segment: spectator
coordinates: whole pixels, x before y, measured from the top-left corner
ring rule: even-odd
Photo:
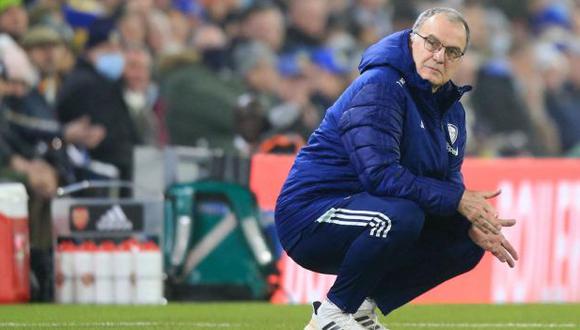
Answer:
[[[358,27],[359,31],[359,38],[363,41],[363,45],[367,46],[377,41],[388,34],[393,31],[391,20],[391,9],[388,5],[388,0],[356,0],[355,4],[350,12],[354,25]]]
[[[135,124],[140,141],[145,144],[160,146],[166,144],[168,139],[164,121],[165,110],[163,103],[160,98],[158,85],[153,81],[151,76],[152,64],[152,59],[149,53],[143,48],[131,48],[125,51],[126,64],[124,72],[124,89],[123,96]]]
[[[235,12],[241,10],[241,1],[223,0],[200,0],[199,2],[202,4],[205,18],[211,23],[216,24],[220,26],[224,26],[228,18]]]
[[[25,53],[6,35],[1,35],[0,53],[6,66],[2,65],[1,94],[0,146],[2,157],[2,166],[15,173],[16,177],[2,170],[3,177],[24,181],[28,187],[29,225],[32,275],[40,285],[32,287],[32,300],[46,300],[49,295],[49,281],[50,268],[46,267],[49,263],[49,250],[52,241],[50,219],[50,198],[54,196],[60,179],[70,179],[73,174],[68,162],[60,157],[63,153],[62,144],[59,138],[59,126],[50,108],[37,90],[35,85],[38,80],[29,78],[35,77],[34,70]],[[8,65],[11,69],[5,70]]]
[[[580,43],[577,41],[572,43],[568,47],[566,56],[560,53],[553,47],[540,50],[544,53],[538,66],[543,69],[543,77],[547,87],[546,92],[546,107],[551,117],[557,126],[559,135],[562,143],[562,150],[564,154],[570,154],[580,146],[580,109]]]
[[[319,122],[320,118],[318,112],[310,102],[310,88],[301,77],[286,80],[278,71],[277,57],[267,46],[260,42],[255,41],[238,47],[234,55],[236,66],[251,92],[264,102],[267,111],[272,134],[287,133],[291,132],[296,133],[306,138]],[[291,73],[300,75],[302,68],[296,68],[297,72]],[[295,57],[291,57],[290,61],[300,61]],[[302,65],[297,63],[289,66],[296,67]]]
[[[27,183],[27,187],[32,196],[38,196],[39,199],[49,199],[54,195],[58,186],[58,179],[56,170],[49,164],[38,156],[28,142],[11,129],[10,125],[6,119],[6,99],[13,97],[25,97],[28,87],[26,80],[18,74],[24,71],[29,71],[22,69],[30,65],[26,58],[16,61],[16,57],[25,56],[22,52],[17,56],[13,53],[7,51],[7,45],[0,43],[0,52],[4,58],[0,64],[0,99],[2,106],[0,121],[0,165],[6,167],[22,177],[21,179]],[[8,72],[7,65],[14,67],[16,62],[21,70]],[[3,176],[13,177],[12,175],[3,173]]]
[[[165,56],[161,65],[160,79],[161,95],[167,104],[166,121],[171,143],[178,145],[218,148],[230,152],[234,150],[234,123],[233,110],[240,95],[244,94],[244,87],[240,80],[231,79],[224,75],[218,75],[203,64],[197,56],[187,53]]]
[[[236,135],[234,139],[234,146],[240,155],[250,156],[258,151],[265,131],[266,132],[268,124],[264,107],[258,99],[249,94],[245,94],[240,97],[234,110],[234,114]]]
[[[26,50],[31,61],[36,69],[40,79],[39,86],[39,91],[50,106],[54,106],[58,89],[61,83],[61,79],[59,69],[65,53],[64,41],[58,33],[53,28],[46,26],[37,26],[30,29],[24,37],[22,41],[22,45]]]
[[[346,87],[348,82],[347,80],[350,69],[348,66],[348,59],[343,56],[339,52],[329,48],[322,48],[314,51],[311,56],[313,64],[305,73],[312,86],[312,101],[322,109],[326,109],[332,105],[336,99],[343,91]]]
[[[132,150],[134,145],[139,142],[136,129],[123,98],[120,81],[123,71],[125,60],[119,46],[118,41],[111,37],[115,27],[112,19],[99,19],[92,23],[89,29],[89,37],[83,53],[78,59],[76,66],[64,82],[57,104],[59,119],[65,123],[87,116],[91,122],[104,126],[106,130],[106,136],[98,146],[90,151],[91,157],[96,160],[114,165],[120,172],[120,178],[127,180],[131,178],[132,160]]]
[[[241,38],[244,40],[254,40],[261,41],[276,53],[280,51],[284,43],[285,35],[285,24],[284,17],[279,8],[272,4],[266,3],[259,3],[247,9],[243,16],[240,30]]]
[[[30,55],[45,53],[49,57],[35,61],[54,61],[58,57],[58,74],[40,72],[40,84],[35,83],[36,76],[20,64],[9,64],[8,71],[18,71],[28,86],[36,86],[49,105],[53,106],[61,78],[73,66],[72,44],[86,58],[82,45],[90,38],[89,25],[105,16],[118,20],[118,37],[122,46],[131,49],[148,48],[151,52],[150,86],[154,86],[158,77],[163,77],[163,94],[172,95],[169,117],[179,139],[172,142],[193,145],[220,145],[231,151],[232,137],[236,134],[232,111],[240,94],[248,92],[259,101],[268,119],[266,138],[279,133],[297,133],[305,139],[319,122],[323,110],[346,84],[358,76],[356,69],[363,48],[394,28],[409,28],[419,9],[428,2],[415,0],[195,0],[138,0],[30,1],[0,0],[0,44],[11,41],[23,43],[29,20],[55,29],[68,42],[42,46],[53,50],[34,50]],[[462,66],[470,80],[483,85],[464,103],[474,110],[467,113],[473,137],[468,147],[471,155],[559,155],[559,138],[566,153],[575,145],[575,130],[564,128],[575,122],[564,109],[576,107],[565,104],[576,97],[572,79],[554,86],[544,86],[538,70],[553,70],[545,64],[535,66],[531,50],[538,41],[556,44],[559,53],[570,39],[577,38],[580,30],[580,5],[564,0],[519,2],[467,0],[459,2],[473,27],[472,42],[464,62],[474,59],[473,63]],[[193,100],[178,106],[186,96],[177,94],[166,88],[199,80],[191,74],[199,74],[216,86],[224,86],[227,96],[220,100],[218,91],[203,96],[196,93],[205,89],[198,85],[187,87],[201,100],[208,95],[207,104],[223,104],[212,124],[188,133],[186,120],[193,120],[191,104],[207,109],[205,105]],[[117,85],[118,96],[132,108],[143,103],[143,92]],[[153,126],[141,123],[135,139],[140,135],[149,141],[166,141]],[[247,52],[257,40],[268,48],[259,57],[238,61],[235,54]],[[490,103],[516,110],[486,111]],[[163,70],[165,63],[176,66],[187,71]],[[85,126],[97,121],[94,114],[83,120]],[[493,85],[497,83],[504,98],[496,97]],[[262,64],[266,52],[272,53],[271,63]],[[34,65],[52,71],[51,64]],[[162,115],[155,106],[155,119],[162,119]],[[132,112],[123,115],[121,110],[117,117],[131,118]],[[215,133],[216,143],[207,142]],[[130,128],[121,134],[133,135]],[[509,122],[516,127],[505,128]],[[567,49],[569,60],[574,60]],[[551,121],[557,124],[557,131]]]
[[[63,41],[56,31],[48,27],[36,26],[24,35],[22,43],[25,48],[33,66],[40,78],[38,85],[24,85],[26,92],[19,95],[15,94],[5,98],[9,107],[6,111],[5,115],[14,132],[18,134],[31,145],[40,144],[44,147],[36,145],[35,150],[54,150],[43,155],[58,169],[61,176],[61,184],[67,184],[74,183],[77,179],[66,154],[54,146],[63,145],[60,141],[77,145],[81,147],[94,148],[104,139],[105,129],[98,125],[91,125],[87,117],[83,117],[72,121],[66,125],[60,126],[54,107],[54,99],[60,84],[58,74],[59,62],[63,48]]]
[[[171,24],[166,13],[156,10],[150,12],[146,19],[146,25],[147,29],[146,42],[154,56],[160,57],[167,54],[176,54],[182,51],[185,47],[185,45],[181,43],[172,35]]]
[[[122,44],[126,47],[142,47],[145,45],[146,31],[143,27],[145,23],[144,16],[137,13],[132,12],[128,12],[120,18],[119,23],[119,31]]]
[[[202,62],[210,69],[217,73],[219,73],[230,68],[230,60],[228,57],[228,41],[224,31],[217,26],[208,24],[204,24],[197,29],[192,40],[192,47],[202,56]]]
[[[476,6],[471,8],[470,15],[478,17],[483,15],[486,26],[492,27],[493,34],[479,36],[478,52],[485,58],[478,70],[475,90],[470,99],[476,119],[473,131],[476,140],[480,142],[478,154],[497,156],[545,156],[559,154],[559,140],[554,126],[545,109],[543,96],[544,90],[533,54],[533,48],[528,42],[520,44],[520,36],[514,37],[504,16],[498,10],[486,10]]]
[[[573,25],[573,31],[576,36],[576,37],[580,36],[580,4],[577,0],[576,3],[573,7],[571,17],[572,15]]]
[[[542,81],[534,67],[533,54],[530,49],[521,47],[513,50],[509,61],[502,62],[498,60],[488,63],[481,68],[478,73],[475,91],[471,98],[474,111],[477,118],[476,136],[487,141],[485,154],[490,154],[496,156],[539,156],[556,155],[558,148],[558,140],[551,122],[547,117],[543,105],[543,87],[537,83]]]
[[[28,29],[28,15],[22,4],[22,0],[5,0],[0,2],[0,32],[9,34],[17,43]]]
[[[329,16],[329,9],[326,0],[291,0],[289,6],[289,26],[287,30],[285,43],[283,49],[283,53],[292,53],[304,51],[308,52],[309,50],[320,47],[324,44]]]
[[[126,3],[126,12],[130,14],[134,14],[141,17],[145,17],[155,8],[154,5],[154,1],[152,0],[127,0]]]

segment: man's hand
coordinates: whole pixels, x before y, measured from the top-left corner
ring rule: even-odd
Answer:
[[[513,268],[515,265],[515,261],[518,260],[518,254],[511,244],[501,233],[496,235],[494,234],[485,234],[474,225],[472,225],[468,232],[469,236],[473,242],[485,250],[491,252],[497,259],[503,263],[508,263],[509,267]]]
[[[58,186],[58,176],[55,169],[49,164],[42,160],[31,160],[30,166],[28,174],[28,181],[32,189],[44,198],[49,199],[53,197],[56,193]]]
[[[83,116],[67,124],[64,128],[64,137],[66,142],[76,144],[91,149],[99,145],[106,135],[106,130],[103,125],[92,124],[88,116]]]
[[[500,190],[489,192],[485,192],[465,190],[458,207],[458,212],[464,216],[475,226],[485,234],[499,234],[502,227],[511,226],[515,224],[515,220],[511,219],[499,219],[497,212],[495,209],[487,200],[498,196],[501,192]]]
[[[40,159],[29,160],[17,155],[13,155],[10,160],[10,167],[16,171],[25,175],[27,179],[27,183],[30,189],[44,198],[49,199],[54,196],[58,187],[58,176],[55,169],[45,161]]]

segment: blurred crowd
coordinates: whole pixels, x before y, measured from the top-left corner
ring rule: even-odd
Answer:
[[[31,225],[32,246],[49,247],[50,235],[46,235],[48,202],[58,187],[90,178],[131,179],[133,148],[139,145],[162,147],[167,144],[215,148],[246,156],[259,152],[293,153],[300,148],[340,93],[358,75],[357,66],[364,49],[393,31],[411,27],[418,13],[430,6],[451,6],[463,12],[471,26],[472,39],[455,82],[476,87],[465,99],[469,124],[468,155],[482,157],[529,156],[547,157],[562,156],[580,157],[580,0],[461,0],[441,1],[393,0],[0,0],[0,178],[25,182],[31,195],[31,221],[43,221],[43,225]]]
[[[1,102],[0,151],[6,170],[4,176],[22,175],[37,194],[50,197],[58,185],[93,177],[131,178],[133,148],[137,145],[183,145],[216,148],[247,155],[257,152],[295,152],[319,123],[325,111],[357,75],[357,64],[365,48],[391,32],[410,27],[418,12],[430,6],[441,5],[457,8],[465,14],[472,27],[472,40],[455,83],[475,85],[466,102],[469,124],[469,154],[473,156],[559,156],[580,154],[580,63],[580,2],[569,0],[494,1],[322,0],[0,0],[0,88]]]

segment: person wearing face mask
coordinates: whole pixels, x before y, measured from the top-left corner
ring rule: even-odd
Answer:
[[[88,28],[88,38],[74,68],[66,78],[57,98],[57,109],[59,118],[62,122],[67,123],[82,117],[87,118],[93,123],[104,127],[106,131],[105,137],[99,145],[89,151],[91,158],[98,161],[114,165],[119,171],[121,179],[130,180],[131,176],[133,147],[140,141],[135,126],[123,97],[123,90],[121,79],[125,65],[125,59],[121,50],[116,33],[116,22],[110,18],[102,18],[94,21]]]
[[[461,172],[466,140],[465,113],[459,99],[470,87],[458,87],[450,80],[459,67],[469,42],[469,26],[461,14],[452,8],[433,8],[425,11],[417,18],[412,29],[403,30],[386,37],[366,50],[359,67],[361,74],[327,111],[324,119],[297,156],[277,201],[275,219],[280,240],[288,255],[300,265],[313,271],[338,275],[323,302],[314,302],[312,319],[305,329],[387,329],[378,323],[376,307],[385,315],[445,281],[470,270],[477,265],[486,250],[513,268],[517,253],[501,232],[502,227],[514,225],[516,220],[499,218],[496,209],[487,201],[501,193],[497,191],[484,192],[466,189]]]

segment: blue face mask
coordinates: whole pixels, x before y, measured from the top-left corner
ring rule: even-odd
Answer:
[[[97,71],[107,78],[111,80],[116,80],[120,78],[123,72],[125,62],[124,58],[122,54],[118,52],[112,52],[110,53],[106,53],[99,55],[96,61],[95,67]]]

